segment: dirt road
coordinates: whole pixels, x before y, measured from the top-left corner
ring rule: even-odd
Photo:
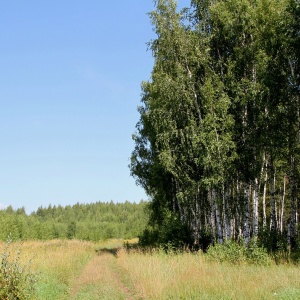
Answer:
[[[105,252],[107,253],[98,254],[90,260],[76,279],[70,291],[70,300],[76,300],[113,299],[135,300],[140,299],[132,289],[132,288],[128,282],[125,271],[120,268],[117,263],[117,257],[113,253]]]

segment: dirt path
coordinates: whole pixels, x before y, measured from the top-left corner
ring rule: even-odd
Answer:
[[[70,291],[70,299],[74,299],[78,300],[87,299],[91,300],[98,299],[116,299],[133,300],[138,298],[134,296],[134,292],[126,285],[122,279],[122,274],[117,264],[117,259],[112,253],[103,253],[105,254],[96,255],[90,260],[76,279]]]

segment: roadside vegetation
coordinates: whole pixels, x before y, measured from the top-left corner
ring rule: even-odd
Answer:
[[[300,273],[299,264],[285,262],[279,264],[264,252],[258,252],[254,259],[243,253],[244,249],[234,244],[223,248],[217,247],[211,247],[205,255],[202,251],[194,252],[163,248],[141,249],[134,246],[137,240],[119,240],[115,239],[97,243],[74,240],[26,241],[21,246],[21,253],[16,264],[25,265],[30,259],[30,278],[25,289],[32,291],[17,298],[1,297],[1,299],[36,299],[40,300],[49,299],[65,300],[78,299],[180,299],[232,299],[300,299]],[[10,257],[15,257],[20,249],[20,243],[14,242],[9,245]],[[7,250],[3,242],[1,248]],[[131,245],[130,249],[124,245]]]
[[[35,288],[36,278],[34,274],[30,270],[30,260],[26,264],[20,265],[21,254],[21,250],[20,248],[12,255],[10,248],[11,240],[9,235],[7,242],[4,247],[1,257],[0,274],[0,299],[6,300],[11,299],[21,300],[24,299],[28,299],[34,296],[35,292]]]
[[[150,252],[136,252],[126,253],[123,249],[118,255],[118,260],[120,264],[132,278],[133,285],[134,289],[142,299],[278,299],[298,299],[300,296],[300,286],[299,279],[300,271],[298,266],[292,265],[277,265],[273,262],[266,265],[254,264],[249,261],[239,261],[234,264],[227,262],[221,262],[201,253],[189,253],[185,252],[179,253],[167,253],[163,250],[157,250]]]

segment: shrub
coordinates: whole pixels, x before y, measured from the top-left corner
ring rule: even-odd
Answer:
[[[252,264],[261,265],[270,265],[272,261],[267,251],[264,247],[258,246],[256,242],[252,241],[251,242],[248,248],[246,248],[246,253],[247,261]]]
[[[0,278],[0,300],[17,300],[32,299],[34,296],[35,281],[36,283],[35,276],[28,270],[29,266],[29,262],[27,265],[23,266],[20,265],[20,260],[21,250],[19,250],[17,254],[14,258],[10,259],[9,245],[11,244],[11,238],[9,237],[4,249],[1,259]]]
[[[234,264],[241,264],[246,263],[260,265],[268,265],[272,262],[267,252],[264,248],[257,246],[256,242],[251,242],[248,248],[243,244],[239,244],[232,241],[228,241],[223,244],[216,244],[208,249],[206,256],[209,260],[212,260],[222,262],[228,262]]]
[[[164,247],[169,248],[170,245],[174,248],[182,249],[193,245],[194,240],[192,234],[191,230],[186,225],[182,224],[176,215],[171,215],[164,220],[162,225],[158,226],[151,226],[145,229],[142,234],[139,238],[139,245],[142,247],[155,247],[160,246]]]

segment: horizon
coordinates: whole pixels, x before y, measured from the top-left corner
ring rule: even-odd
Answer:
[[[82,203],[78,202],[70,204],[62,205],[61,204],[55,205],[49,204],[44,206],[42,205],[36,209],[30,212],[27,212],[25,207],[18,207],[15,208],[10,205],[6,206],[4,206],[0,204],[0,212],[1,210],[5,211],[7,208],[12,207],[13,210],[15,211],[19,209],[23,209],[24,208],[25,210],[26,215],[30,215],[37,212],[38,209],[46,209],[50,207],[55,208],[61,207],[64,208],[69,207],[73,207],[76,205],[87,205],[100,204],[98,203],[104,204],[108,204],[112,203],[115,205],[128,203],[133,204],[137,204],[137,205],[143,202],[148,202],[151,200],[140,199],[142,200],[137,201],[133,201],[127,200],[119,202],[116,202],[112,200],[108,201],[102,201],[88,202],[84,202]]]
[[[156,37],[147,13],[154,9],[152,0],[111,3],[101,3],[95,0],[84,2],[78,0],[72,1],[52,1],[47,3],[34,0],[29,3],[18,0],[3,3],[0,15],[0,33],[2,40],[0,51],[0,105],[0,137],[2,145],[0,149],[0,202],[2,206],[23,207],[29,212],[35,210],[42,205],[71,205],[77,202],[115,201],[122,202],[127,200],[135,202],[148,197],[142,188],[136,185],[128,167],[134,146],[131,136],[135,131],[135,126],[139,119],[137,108],[141,99],[141,82],[150,79],[154,61],[151,51],[147,51],[147,43]],[[189,1],[179,1],[181,7],[189,4]]]

